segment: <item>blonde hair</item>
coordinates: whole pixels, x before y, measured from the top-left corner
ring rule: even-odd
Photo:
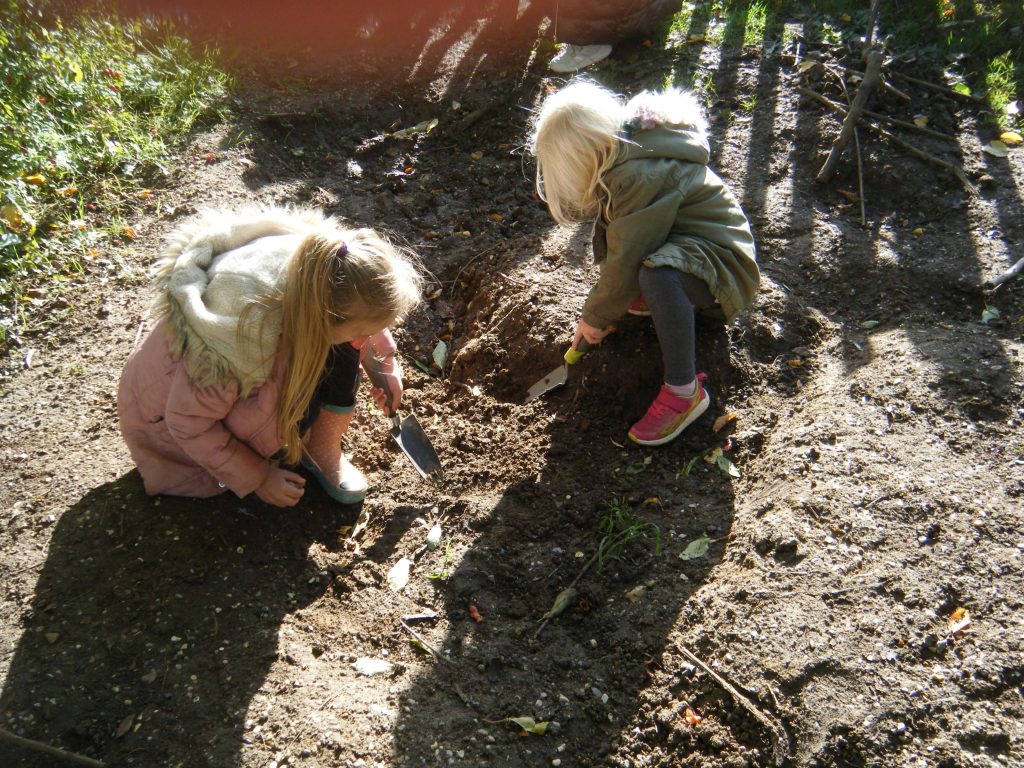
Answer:
[[[382,329],[396,318],[404,315],[419,302],[422,281],[412,262],[411,255],[400,249],[371,229],[363,228],[326,234],[313,234],[306,237],[290,260],[286,281],[280,300],[282,327],[279,349],[286,357],[286,368],[280,394],[277,423],[284,447],[283,461],[293,465],[301,457],[303,448],[298,426],[310,405],[330,350],[332,328],[345,320],[379,320]]]
[[[601,177],[618,159],[621,146],[618,137],[623,118],[623,105],[621,99],[610,91],[590,81],[577,81],[548,96],[533,123],[529,148],[537,158],[536,187],[541,198],[547,202],[553,218],[561,224],[592,218],[601,212],[601,194],[608,194]]]
[[[697,98],[692,92],[671,88],[660,91],[643,91],[624,104],[620,96],[590,81],[577,80],[549,96],[533,122],[530,149],[537,158],[536,187],[541,198],[546,201],[555,220],[561,224],[588,219],[604,213],[609,191],[603,181],[604,174],[623,157],[628,139],[622,135],[624,130],[647,130],[659,125],[681,128],[703,135],[707,133],[708,124]]]

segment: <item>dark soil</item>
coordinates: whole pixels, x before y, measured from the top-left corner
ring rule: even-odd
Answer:
[[[829,183],[813,182],[839,123],[795,90],[808,77],[783,50],[621,47],[591,75],[625,93],[712,71],[714,166],[735,188],[754,226],[763,274],[761,297],[734,327],[701,320],[697,355],[714,400],[710,412],[667,448],[642,450],[623,439],[660,384],[659,347],[648,319],[631,317],[574,371],[567,386],[524,406],[526,388],[560,362],[594,272],[586,229],[557,229],[532,190],[533,164],[523,151],[529,110],[554,85],[533,17],[502,31],[486,11],[425,14],[401,47],[343,38],[338,56],[307,49],[246,71],[237,122],[196,137],[154,200],[130,222],[139,236],[88,265],[87,279],[29,330],[0,396],[0,575],[0,729],[114,766],[771,766],[1024,766],[1024,593],[1023,280],[987,292],[981,285],[1022,256],[1022,154],[999,160],[978,151],[992,136],[978,104],[905,84],[913,105],[881,92],[875,111],[926,112],[957,141],[907,136],[931,153],[961,165],[979,190],[970,193],[952,174],[860,133],[866,224],[861,224],[852,146]],[[201,208],[252,203],[303,203],[390,232],[417,251],[430,275],[429,300],[396,332],[407,377],[406,407],[425,426],[446,468],[443,484],[423,482],[388,438],[388,419],[363,409],[347,446],[375,485],[361,509],[340,507],[314,486],[295,510],[269,508],[254,498],[148,498],[117,432],[115,385],[146,306],[144,270],[173,228]],[[650,525],[615,556],[583,570],[601,543],[600,520],[615,507]],[[72,762],[0,736],[0,766],[55,766]],[[399,593],[389,588],[388,572],[403,557],[412,562],[410,581]],[[541,627],[542,616],[582,572],[568,608]],[[741,471],[737,479],[703,458],[717,447]],[[392,664],[382,675],[360,675],[353,664],[364,657]],[[436,118],[436,128],[405,140],[387,134]],[[449,345],[444,370],[426,368],[440,339]],[[512,717],[548,723],[545,734],[524,735]],[[905,71],[938,83],[943,73],[916,62]],[[679,558],[702,535],[711,539],[706,555]],[[426,548],[427,530],[440,522],[441,547]],[[348,534],[362,512],[369,522],[354,540]]]

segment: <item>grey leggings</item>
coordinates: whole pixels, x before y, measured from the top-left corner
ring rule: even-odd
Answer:
[[[711,306],[716,303],[707,285],[699,278],[671,267],[645,267],[640,268],[639,279],[641,290],[653,320],[662,354],[665,382],[670,385],[686,385],[696,378],[694,310]]]

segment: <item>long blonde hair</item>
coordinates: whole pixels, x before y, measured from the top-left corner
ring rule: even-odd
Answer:
[[[601,213],[601,198],[608,193],[601,176],[617,161],[622,146],[618,138],[623,119],[623,104],[620,98],[609,90],[589,81],[577,81],[548,96],[533,123],[529,148],[537,158],[536,187],[541,198],[547,202],[553,218],[561,224],[588,219]]]
[[[412,262],[411,256],[371,229],[363,228],[327,234],[313,234],[306,237],[290,260],[284,289],[280,299],[282,329],[279,349],[285,356],[286,368],[280,395],[277,424],[283,442],[285,463],[294,464],[301,458],[303,448],[298,426],[309,406],[327,360],[333,327],[346,320],[380,320],[381,329],[395,318],[404,315],[419,302],[422,281]]]

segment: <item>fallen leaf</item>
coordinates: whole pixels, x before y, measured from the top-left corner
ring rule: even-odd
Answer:
[[[115,732],[115,738],[119,738],[129,731],[132,725],[135,716],[134,714],[130,714],[121,721]]]
[[[511,717],[506,719],[507,722],[511,722],[517,725],[527,734],[544,735],[550,723],[546,721],[538,722],[531,717]]]
[[[1017,146],[1024,142],[1024,137],[1019,133],[1015,131],[1005,131],[1000,136],[1000,140],[1005,144],[1009,146]]]
[[[490,214],[490,218],[495,222],[499,222],[503,221],[503,216],[500,214],[495,212]]]
[[[686,707],[683,717],[686,723],[692,727],[698,725],[702,722],[703,718],[692,709],[690,707]]]
[[[950,634],[955,634],[967,628],[971,623],[971,617],[969,612],[966,608],[959,607],[953,611],[947,622],[947,629]]]
[[[1004,158],[1008,155],[1009,151],[1007,145],[998,140],[994,140],[988,144],[982,147],[982,151],[995,157]]]
[[[439,546],[442,536],[442,529],[440,523],[435,523],[428,532],[426,539],[426,545],[429,550],[434,550]]]
[[[710,540],[708,536],[705,534],[700,537],[690,542],[683,552],[679,554],[679,559],[684,560],[692,560],[704,556],[709,550]]]
[[[712,431],[716,433],[720,431],[724,427],[731,422],[737,419],[737,414],[734,412],[728,412],[718,417],[713,424]]]
[[[432,353],[432,359],[434,363],[438,368],[443,370],[447,358],[448,350],[448,344],[442,340],[437,343]]]
[[[405,587],[409,580],[411,565],[411,561],[403,557],[390,569],[387,575],[387,582],[392,591],[399,592]]]
[[[473,151],[470,156],[474,161],[478,161],[482,159],[483,155],[482,151]]]
[[[921,227],[917,227],[912,232],[915,236],[919,236],[923,235],[925,230]]]
[[[570,587],[561,591],[556,597],[551,607],[542,617],[542,619],[548,619],[556,617],[565,611],[571,604],[575,598],[577,593],[575,589]]]
[[[624,597],[630,602],[636,602],[645,596],[646,588],[644,585],[638,585],[624,594]]]
[[[439,121],[436,117],[429,120],[423,121],[412,126],[395,132],[392,135],[393,138],[404,139],[413,137],[419,134],[427,134],[438,125]]]
[[[390,662],[382,659],[375,659],[365,657],[357,659],[351,666],[358,674],[366,676],[372,676],[389,672],[393,666]]]
[[[914,124],[920,127],[926,127],[929,121],[928,116],[921,114],[916,114],[913,119]]]
[[[37,173],[31,175],[25,176],[23,180],[28,184],[35,186],[43,186],[46,182],[46,178],[41,174]]]

